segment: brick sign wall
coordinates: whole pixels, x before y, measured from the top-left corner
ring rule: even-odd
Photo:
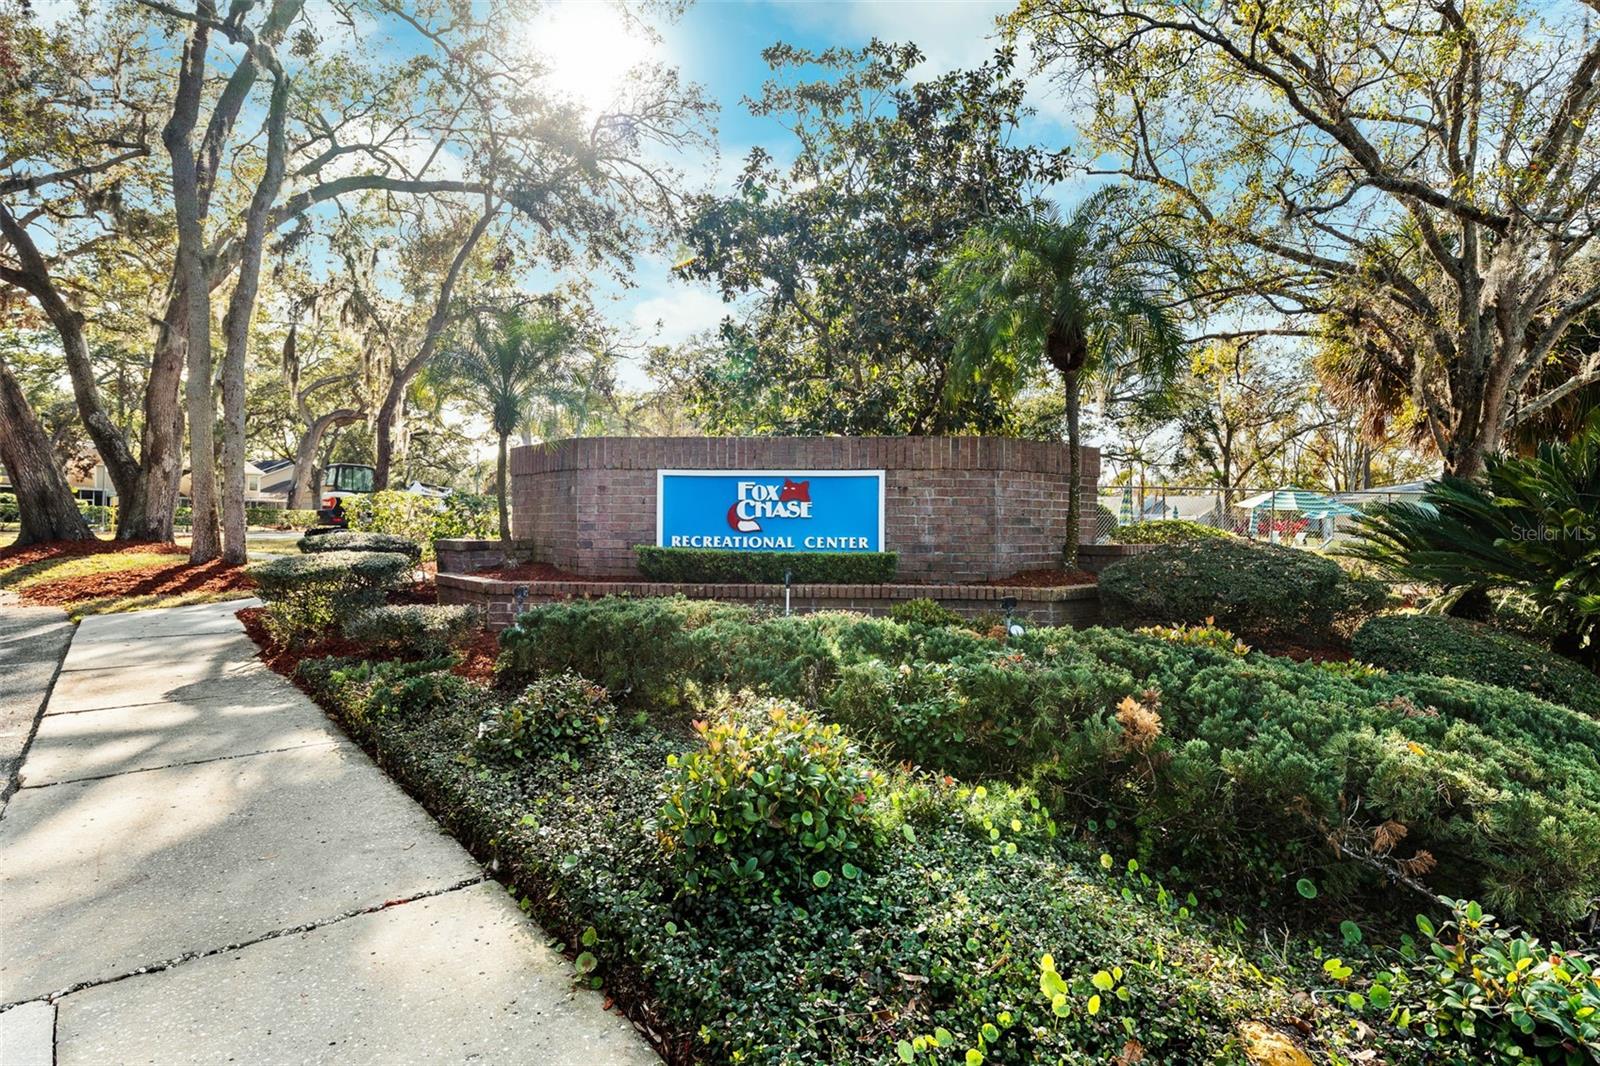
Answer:
[[[884,548],[900,553],[900,575],[918,580],[983,581],[1057,564],[1065,527],[1067,450],[1064,445],[993,438],[586,438],[512,450],[512,531],[517,540],[531,543],[538,559],[580,574],[634,574],[633,545],[655,543],[657,470],[885,470]],[[1082,471],[1083,538],[1093,536],[1099,451],[1085,448]]]

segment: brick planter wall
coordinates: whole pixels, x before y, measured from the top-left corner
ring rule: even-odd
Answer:
[[[633,545],[655,543],[657,469],[885,470],[885,549],[900,552],[900,573],[917,580],[959,582],[995,580],[1020,571],[1056,566],[1065,529],[1068,455],[1065,445],[984,437],[934,438],[584,438],[512,450],[512,529],[517,540],[533,542],[536,558],[575,573],[602,575],[636,574]],[[1080,535],[1088,541],[1095,531],[1099,450],[1083,449]]]
[[[1002,600],[1013,596],[1018,602],[1013,614],[1039,625],[1084,626],[1096,624],[1100,617],[1098,590],[1095,585],[1050,589],[960,585],[795,585],[791,590],[791,607],[797,614],[823,610],[847,610],[885,616],[895,603],[927,596],[968,618],[987,613],[1002,614]],[[491,630],[504,629],[516,617],[518,588],[526,589],[522,603],[527,606],[570,600],[618,596],[641,597],[683,595],[693,599],[712,599],[782,610],[784,588],[776,585],[726,584],[691,585],[654,582],[515,581],[471,574],[441,573],[436,580],[439,604],[467,604],[479,608]]]

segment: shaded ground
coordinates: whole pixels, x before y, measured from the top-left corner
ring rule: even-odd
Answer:
[[[249,595],[255,584],[240,568],[214,562],[191,567],[181,546],[169,543],[129,543],[95,540],[0,549],[0,588],[14,592],[24,604],[65,607],[72,617],[224,600]]]

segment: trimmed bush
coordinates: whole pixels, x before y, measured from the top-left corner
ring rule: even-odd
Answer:
[[[801,552],[737,551],[713,549],[673,548],[639,545],[635,549],[641,574],[652,580],[685,583],[783,583],[785,572],[790,572],[795,583],[877,584],[892,581],[897,569],[898,557],[895,552]]]
[[[486,689],[447,670],[454,660],[444,657],[414,662],[323,659],[303,662],[300,672],[343,714],[357,726],[370,727],[384,719],[414,724],[461,707],[480,708],[486,701]]]
[[[1235,888],[1292,904],[1297,879],[1314,879],[1329,898],[1361,890],[1378,902],[1400,903],[1384,873],[1404,876],[1456,897],[1484,899],[1525,921],[1565,922],[1584,917],[1600,891],[1600,721],[1522,693],[1453,679],[1330,668],[1248,653],[1207,635],[1195,644],[1107,629],[1033,629],[1002,644],[961,628],[933,628],[839,614],[758,620],[748,609],[678,600],[601,601],[535,607],[502,635],[501,675],[514,680],[568,667],[601,681],[628,701],[657,713],[671,710],[688,682],[709,686],[737,684],[814,706],[894,759],[969,778],[1031,782],[1051,807],[1093,821],[1147,865],[1177,864],[1190,882]]]
[[[1111,540],[1124,544],[1157,544],[1180,543],[1213,539],[1236,539],[1232,533],[1204,524],[1182,519],[1159,519],[1115,527]]]
[[[343,551],[329,551],[303,555],[283,555],[249,567],[248,573],[256,580],[261,597],[267,601],[265,623],[272,638],[283,645],[298,646],[308,638],[340,629],[345,621],[358,612],[381,604],[384,592],[408,576],[414,564],[409,556],[394,553]]]
[[[899,622],[936,626],[959,625],[965,623],[962,616],[928,597],[923,597],[912,600],[899,602],[891,606],[889,616]]]
[[[860,861],[875,832],[868,805],[882,782],[837,725],[824,725],[790,702],[739,697],[719,708],[708,721],[694,722],[705,748],[669,758],[666,797],[660,816],[664,841],[683,869],[683,882],[687,892],[722,891],[736,897],[826,889],[836,876],[850,882],[862,874],[850,859]]]
[[[480,725],[479,750],[502,762],[520,762],[539,756],[571,757],[573,753],[596,743],[606,732],[615,712],[605,689],[569,671],[532,682],[514,700],[491,708]]]
[[[1352,652],[1360,660],[1385,669],[1459,678],[1519,690],[1587,713],[1600,715],[1600,678],[1586,668],[1521,637],[1470,621],[1444,615],[1382,615],[1368,620],[1352,638]]]
[[[1108,566],[1099,577],[1101,605],[1108,621],[1133,625],[1200,625],[1209,620],[1245,638],[1264,641],[1322,639],[1329,635],[1335,622],[1345,616],[1376,610],[1387,591],[1378,582],[1350,578],[1335,562],[1314,554],[1278,545],[1252,543],[1231,537],[1162,545]]]
[[[343,621],[343,635],[349,639],[387,650],[410,652],[425,658],[437,657],[465,640],[481,623],[481,617],[474,607],[463,605],[404,604],[373,607],[360,612]]]
[[[405,536],[394,534],[339,531],[302,536],[296,544],[302,553],[333,552],[372,552],[395,553],[406,555],[413,564],[420,560],[423,547],[415,541]]]

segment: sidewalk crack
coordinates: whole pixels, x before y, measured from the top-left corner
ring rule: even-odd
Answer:
[[[81,981],[56,991],[22,1000],[0,1003],[0,1012],[30,1002],[48,1002],[53,1004],[74,993],[123,981],[133,977],[162,972],[195,960],[221,955],[280,938],[318,930],[354,918],[473,887],[491,880],[485,871],[450,885],[422,891],[409,896],[389,900],[304,924],[263,933],[242,941],[215,948],[196,950],[112,976]]]

